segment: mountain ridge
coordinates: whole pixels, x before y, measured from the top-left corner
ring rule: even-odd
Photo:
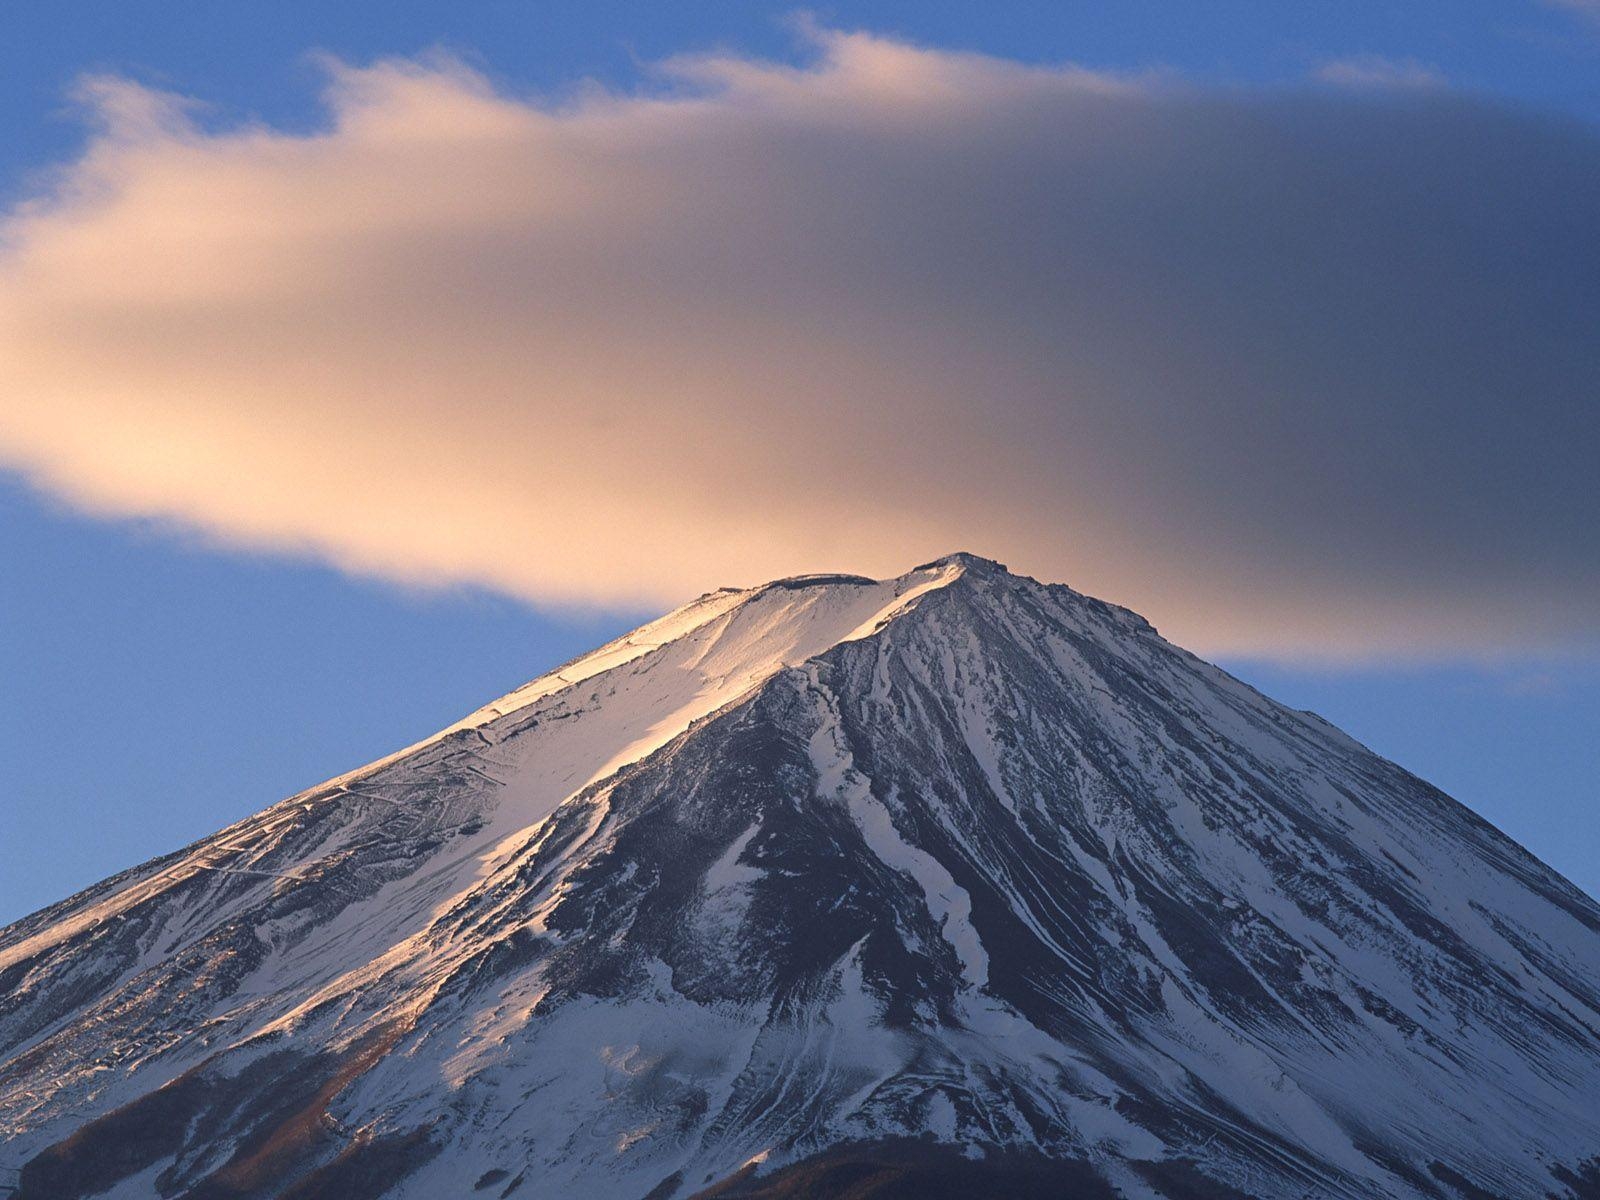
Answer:
[[[909,1136],[988,1156],[1029,1155],[1128,1195],[1387,1196],[1586,1195],[1583,1170],[1600,1152],[1600,1131],[1583,1098],[1600,1090],[1600,907],[1481,819],[1314,716],[1286,709],[1163,639],[1138,615],[964,553],[937,559],[891,581],[820,575],[710,593],[494,701],[439,733],[0,931],[0,1137],[24,1162],[22,1195],[269,1195],[378,1171],[367,1194],[432,1195],[500,1171],[560,1195],[687,1195],[723,1180],[779,1179],[817,1157]],[[127,1142],[163,1106],[185,1116],[178,1144],[134,1151]]]

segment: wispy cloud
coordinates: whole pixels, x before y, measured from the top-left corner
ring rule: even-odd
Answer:
[[[449,61],[331,65],[326,129],[307,137],[256,127],[215,133],[187,122],[184,106],[120,81],[90,89],[105,129],[51,191],[13,212],[0,232],[0,460],[94,512],[172,516],[232,544],[315,554],[354,570],[421,582],[471,581],[543,602],[663,602],[714,585],[824,567],[882,572],[961,546],[1138,606],[1170,633],[1207,648],[1333,653],[1562,643],[1600,630],[1600,489],[1594,488],[1600,358],[1600,141],[1592,128],[1434,91],[1218,90],[1045,68],[823,30],[807,67],[717,55],[674,61],[660,90],[590,94],[559,108],[504,94]]]
[[[1444,86],[1447,82],[1442,72],[1436,67],[1411,58],[1398,59],[1370,54],[1364,54],[1324,62],[1314,73],[1315,78],[1325,83],[1358,88],[1431,88]]]

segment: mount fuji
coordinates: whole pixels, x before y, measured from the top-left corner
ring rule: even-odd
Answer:
[[[826,574],[713,592],[495,701],[434,736],[0,930],[0,1191],[35,1200],[88,1197],[559,1198],[999,1196],[1391,1200],[1600,1197],[1600,906],[1470,811],[1311,714],[1286,708],[1170,643],[1133,612],[957,554],[888,580]]]

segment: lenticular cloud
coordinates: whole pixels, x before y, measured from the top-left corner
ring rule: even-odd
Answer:
[[[81,157],[5,220],[0,290],[0,462],[97,513],[169,517],[229,544],[313,554],[352,570],[428,584],[471,583],[550,603],[662,603],[702,588],[817,568],[882,571],[962,544],[1132,604],[1204,649],[1325,653],[1571,643],[1600,629],[1600,501],[1592,484],[1600,377],[1600,140],[1591,126],[1504,109],[1433,86],[1227,90],[1009,62],[824,31],[804,66],[714,56],[675,60],[637,94],[590,92],[560,107],[502,93],[449,60],[330,66],[326,127],[313,134],[196,125],[185,102],[111,79],[84,88],[100,124]]]

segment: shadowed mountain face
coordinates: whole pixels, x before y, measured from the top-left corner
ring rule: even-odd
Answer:
[[[1132,613],[960,554],[887,581],[815,576],[711,594],[505,697],[427,742],[302,795],[0,931],[0,1166],[17,1170],[22,1197],[863,1196],[1600,1197],[1600,906],[1447,797],[1308,714],[1286,709],[1174,646]]]

